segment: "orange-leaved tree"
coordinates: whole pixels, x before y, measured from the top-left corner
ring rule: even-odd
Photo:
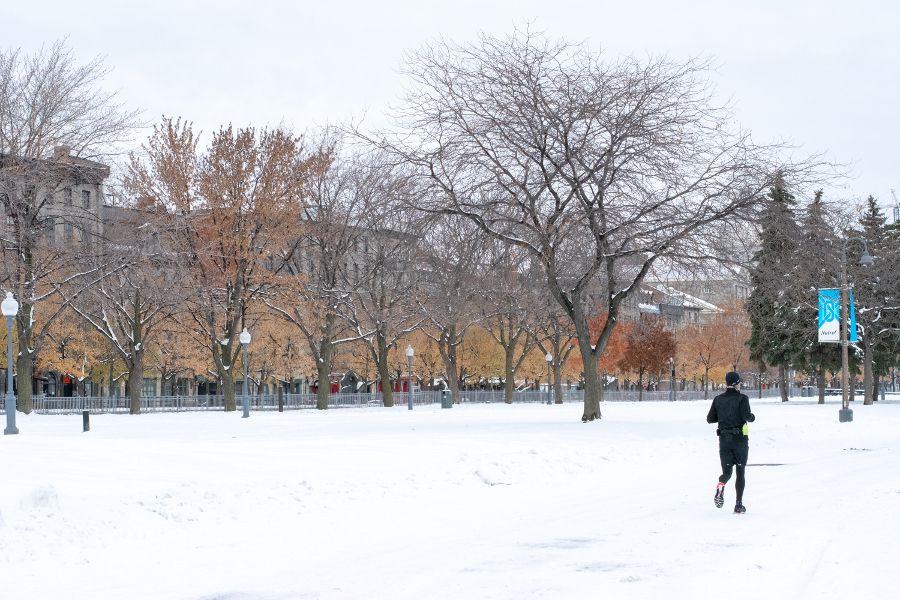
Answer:
[[[670,358],[675,356],[676,349],[674,335],[665,328],[664,324],[661,319],[644,317],[634,325],[626,337],[627,347],[622,357],[618,363],[620,369],[638,374],[639,394],[639,400],[642,400],[643,386],[643,379],[645,374],[658,375],[664,370]]]

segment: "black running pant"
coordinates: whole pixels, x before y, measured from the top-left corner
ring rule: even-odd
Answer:
[[[733,468],[736,467],[736,477],[735,486],[737,503],[742,502],[742,498],[745,487],[745,467],[747,463],[749,449],[747,437],[739,436],[734,436],[726,434],[719,438],[720,447],[719,451],[722,470],[719,480],[723,484],[728,482],[732,474]]]

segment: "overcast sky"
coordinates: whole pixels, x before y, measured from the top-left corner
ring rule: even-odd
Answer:
[[[365,116],[367,124],[384,125],[387,108],[398,101],[405,81],[399,71],[405,54],[440,36],[456,41],[468,41],[482,31],[501,35],[526,22],[550,35],[585,42],[609,55],[668,55],[673,58],[712,57],[718,66],[712,78],[719,95],[733,100],[739,122],[760,141],[787,140],[800,145],[804,152],[826,152],[832,160],[850,163],[853,177],[843,189],[828,190],[829,196],[855,198],[875,194],[883,205],[891,204],[890,188],[900,189],[900,3],[887,0],[755,0],[750,2],[646,0],[616,1],[527,0],[430,2],[419,0],[300,2],[268,0],[153,0],[138,3],[121,0],[39,0],[35,2],[0,0],[0,44],[32,51],[63,36],[79,56],[88,59],[101,54],[113,70],[107,81],[129,105],[141,108],[148,123],[157,121],[162,114],[186,117],[206,132],[226,123],[260,125],[286,123],[298,129]]]

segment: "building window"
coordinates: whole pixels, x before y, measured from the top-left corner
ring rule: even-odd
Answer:
[[[47,222],[46,227],[48,242],[50,246],[54,246],[56,243],[55,225],[55,221],[56,221],[54,217],[50,217]]]
[[[712,290],[711,289],[709,286],[705,286],[702,288],[702,292],[705,294],[710,294]]]
[[[71,242],[73,237],[73,224],[70,222],[66,222],[64,225],[64,238],[66,242]]]
[[[156,378],[143,378],[142,393],[143,396],[147,397],[156,395]]]
[[[72,199],[73,193],[71,188],[64,188],[64,207],[72,207]]]
[[[89,210],[91,207],[91,192],[88,190],[82,190],[81,195],[82,193],[82,202],[84,210]]]

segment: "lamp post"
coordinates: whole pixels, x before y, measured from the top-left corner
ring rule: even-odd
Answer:
[[[4,431],[5,435],[16,434],[20,433],[16,426],[16,400],[13,391],[13,364],[12,337],[13,317],[15,317],[19,309],[19,305],[11,292],[7,292],[6,297],[0,304],[0,310],[7,320],[8,343],[7,364],[7,372],[6,376],[7,384],[7,388],[5,402],[5,408],[7,425]]]
[[[676,382],[675,361],[674,357],[669,357],[670,369],[670,401],[676,401],[676,389],[675,391]]]
[[[842,407],[839,413],[839,422],[849,422],[853,420],[853,412],[849,407],[849,359],[848,355],[849,301],[847,266],[847,243],[853,240],[862,241],[864,250],[859,263],[864,266],[870,266],[874,262],[868,251],[866,240],[860,237],[850,237],[844,239],[842,249],[840,300],[841,300],[841,348],[842,370]]]
[[[548,377],[547,381],[548,389],[548,393],[547,404],[550,405],[552,404],[551,368],[553,357],[548,351],[545,357],[547,364],[547,369]]]
[[[411,345],[408,345],[406,352],[408,367],[408,391],[407,395],[408,399],[408,410],[413,410],[413,403],[412,390],[413,386],[412,379],[412,372],[414,351]]]
[[[244,373],[243,394],[242,403],[243,411],[242,418],[249,418],[249,402],[248,365],[248,347],[251,341],[251,335],[245,327],[239,335],[239,340],[243,347],[243,369]]]

